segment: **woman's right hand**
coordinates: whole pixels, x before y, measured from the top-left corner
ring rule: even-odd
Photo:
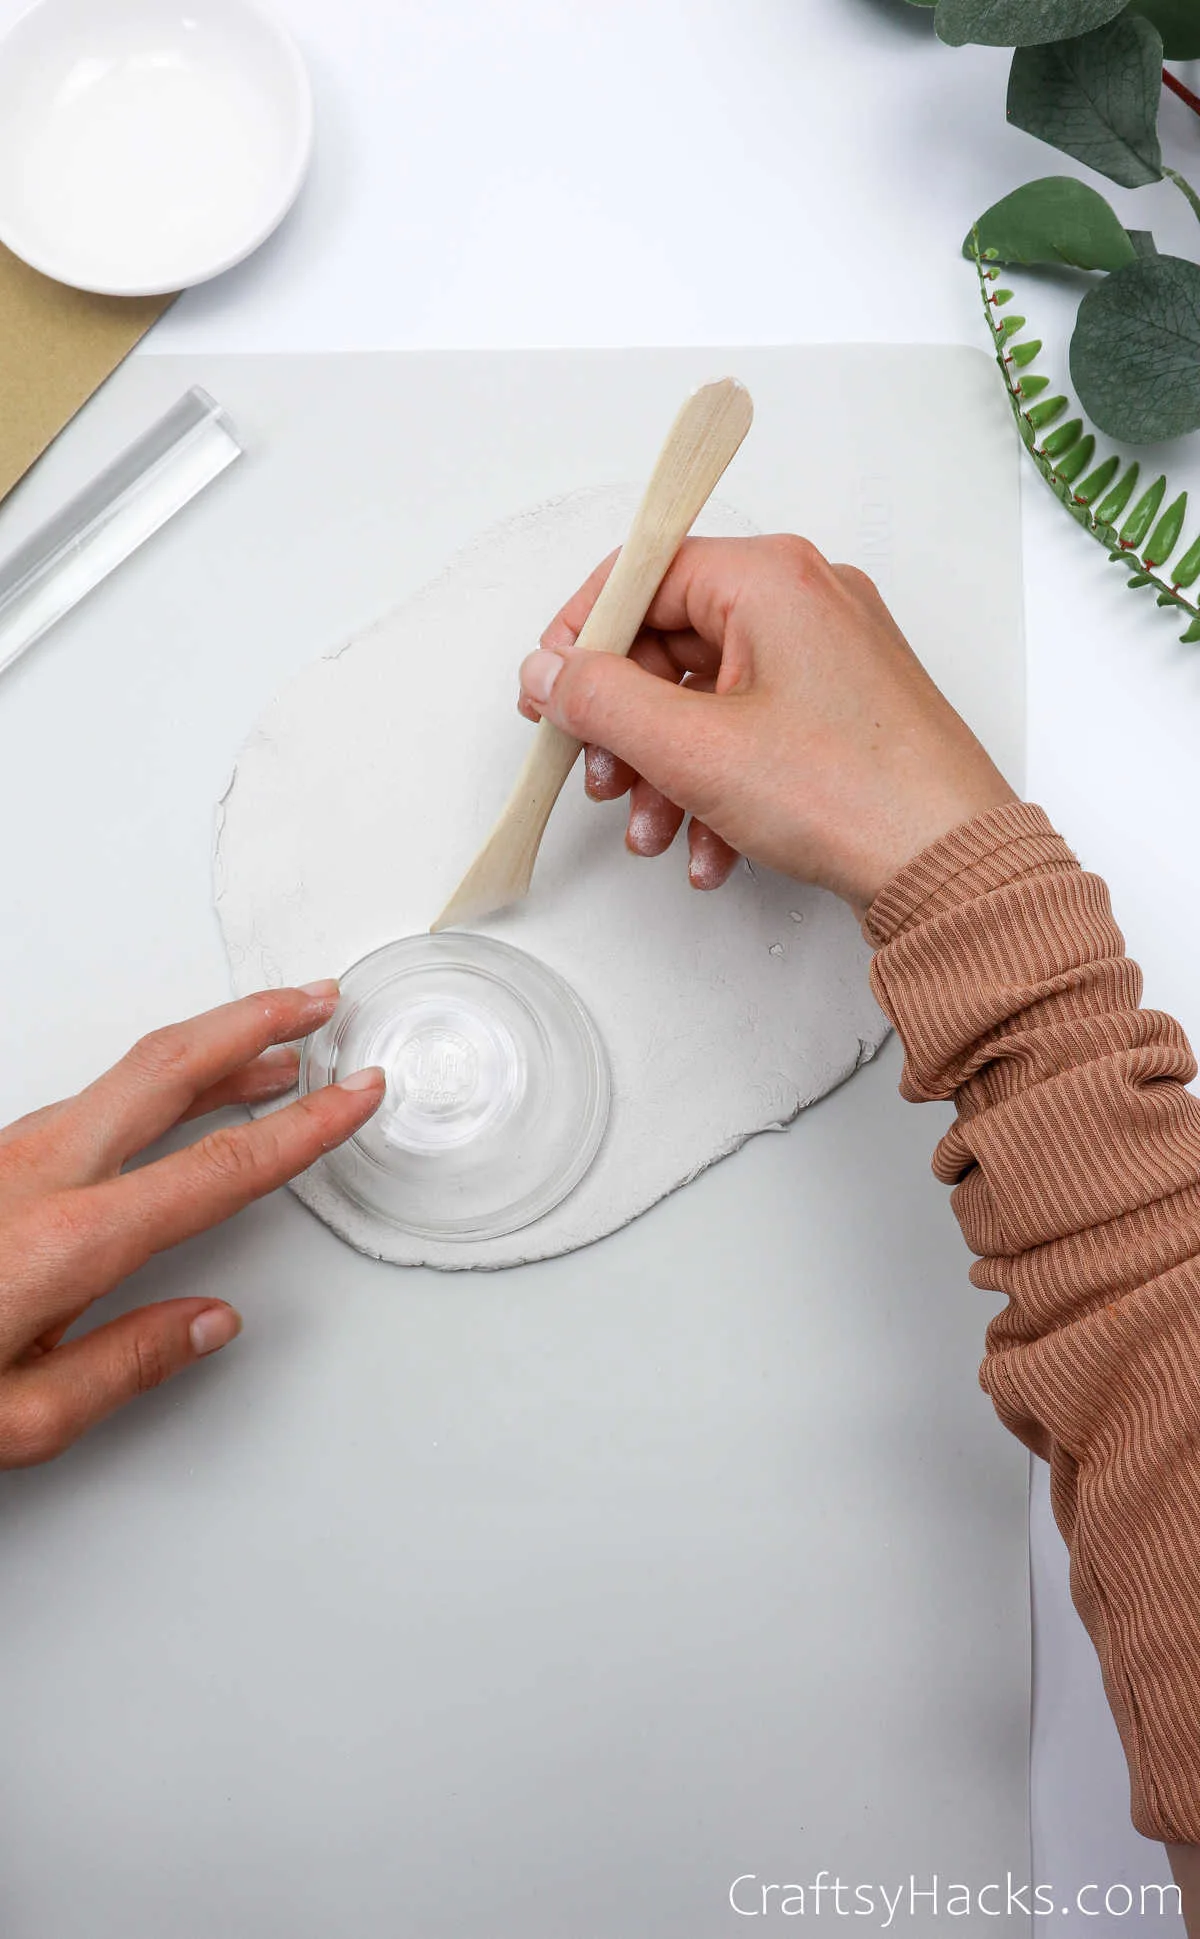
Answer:
[[[922,668],[869,579],[852,567],[831,565],[808,542],[790,535],[739,540],[693,539],[684,543],[656,595],[630,659],[576,649],[575,641],[614,560],[606,560],[556,616],[521,669],[521,711],[534,720],[543,715],[587,745],[587,788],[595,800],[631,796],[626,845],[638,855],[661,855],[689,814],[689,876],[695,888],[714,888],[726,879],[739,854],[838,893],[862,916],[884,884],[920,850],[953,827],[1016,798],[986,753]]]
[[[76,1338],[69,1331],[90,1307],[155,1254],[215,1225],[294,1177],[358,1130],[383,1099],[384,1073],[372,1067],[311,1093],[254,1122],[219,1126],[185,1148],[128,1171],[129,1162],[172,1127],[223,1108],[279,1098],[297,1083],[300,1060],[295,1044],[328,1021],[339,999],[336,982],[266,991],[150,1034],[86,1089],[0,1130],[0,1470],[50,1460],[111,1411],[227,1344],[240,1331],[240,1317],[229,1304],[198,1293],[138,1307]]]

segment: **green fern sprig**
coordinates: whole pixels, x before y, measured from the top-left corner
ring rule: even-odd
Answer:
[[[1163,577],[1161,571],[1176,552],[1182,536],[1188,495],[1183,491],[1161,510],[1168,483],[1162,475],[1129,506],[1139,479],[1139,463],[1133,460],[1122,473],[1120,458],[1114,453],[1095,465],[1096,441],[1079,416],[1061,422],[1070,405],[1066,395],[1044,396],[1050,380],[1029,370],[1042,348],[1041,339],[1018,339],[1027,319],[1003,312],[1014,292],[990,287],[998,281],[996,250],[979,251],[977,237],[974,258],[983,306],[996,357],[1021,439],[1041,476],[1078,524],[1129,572],[1128,588],[1156,590],[1158,606],[1174,608],[1189,621],[1180,639],[1186,644],[1200,641],[1200,596],[1186,596],[1200,578],[1200,537],[1195,540]]]

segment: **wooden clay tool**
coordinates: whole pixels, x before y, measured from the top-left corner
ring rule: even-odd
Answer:
[[[750,393],[734,379],[725,379],[699,388],[685,403],[674,422],[622,549],[579,635],[577,648],[623,655],[629,652],[654,596],[684,538],[743,441],[753,417]],[[549,816],[582,745],[544,718],[507,804],[487,841],[431,930],[467,926],[526,895]]]

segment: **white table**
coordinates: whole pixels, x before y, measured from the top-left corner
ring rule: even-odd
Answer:
[[[856,340],[982,341],[973,278],[957,251],[968,221],[1019,180],[1067,168],[1061,157],[1004,124],[1005,56],[935,46],[926,14],[894,0],[555,0],[409,0],[278,0],[311,60],[320,122],[313,180],[285,229],[247,266],[182,300],[145,350],[317,350],[419,346],[598,345]],[[1200,901],[1191,890],[1190,831],[1200,823],[1200,657],[1102,571],[1100,559],[1029,476],[1026,510],[1030,679],[1030,791],[1106,878],[1155,1002],[1198,1029],[1191,970],[1200,942]],[[1038,1475],[1033,1520],[1036,1637],[1035,1872],[1062,1896],[1084,1882],[1165,1878],[1163,1855],[1128,1828],[1124,1769],[1088,1643],[1067,1601],[1064,1558]],[[1179,196],[1166,187],[1110,197],[1126,220],[1154,228],[1161,246],[1195,254],[1195,231]],[[1030,317],[1065,350],[1072,291],[1030,290]],[[1187,168],[1195,126],[1176,101],[1163,114],[1169,159]],[[0,24],[21,12],[25,0],[0,0]]]

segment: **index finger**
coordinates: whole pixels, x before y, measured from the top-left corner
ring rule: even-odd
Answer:
[[[187,1021],[152,1032],[137,1043],[116,1065],[60,1107],[31,1133],[31,1142],[44,1141],[54,1183],[61,1187],[86,1184],[120,1170],[123,1163],[181,1120],[197,1097],[255,1059],[270,1046],[299,1039],[326,1021],[337,1003],[337,984],[329,981],[306,988],[270,990],[227,1003]]]
[[[386,1084],[383,1071],[369,1069],[310,1094],[264,1118],[216,1130],[194,1144],[143,1167],[97,1184],[57,1191],[26,1207],[6,1226],[0,1272],[0,1356],[57,1334],[91,1304],[159,1252],[222,1221],[291,1179],[359,1129],[381,1102]]]
[[[711,678],[719,671],[730,610],[755,571],[752,549],[755,540],[689,538],[684,541],[663,579],[646,614],[644,626],[666,636],[664,643],[671,652],[671,634],[691,633],[698,645],[686,655],[686,670]],[[614,566],[617,553],[610,554],[559,611],[541,636],[541,645],[552,652],[574,644]]]
[[[117,1248],[125,1247],[120,1276],[125,1275],[146,1258],[218,1224],[307,1170],[316,1160],[354,1134],[381,1104],[387,1082],[384,1071],[372,1066],[310,1093],[257,1120],[215,1130],[195,1143],[95,1189]]]

